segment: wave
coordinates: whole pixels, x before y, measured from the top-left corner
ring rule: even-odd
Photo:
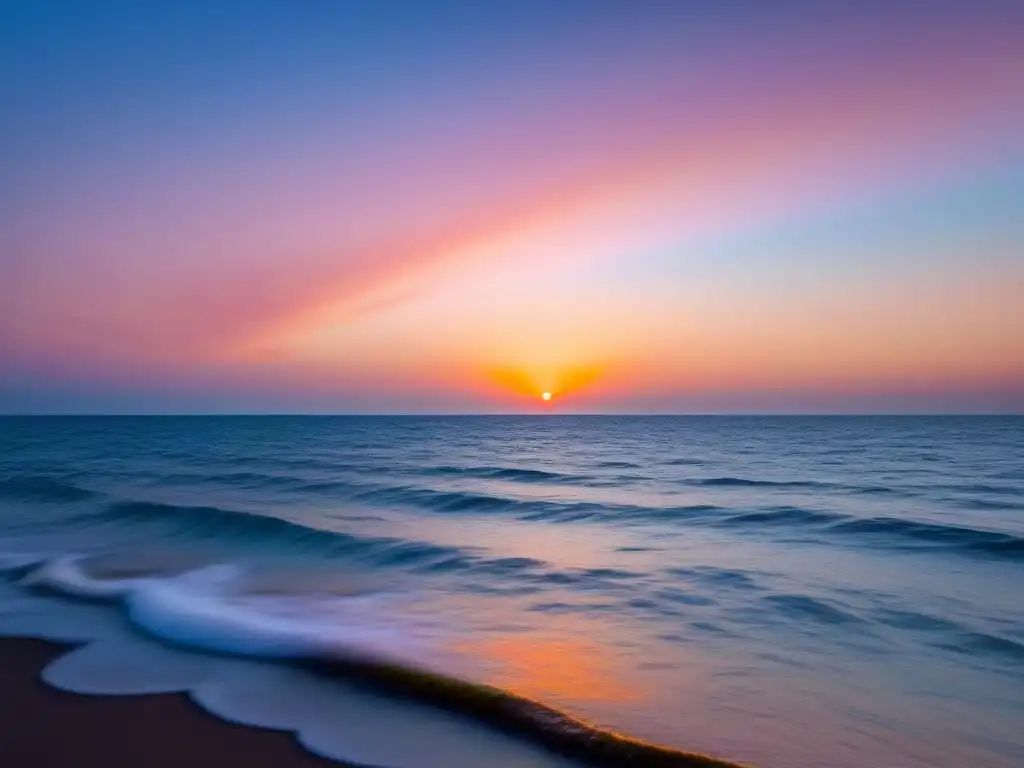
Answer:
[[[719,524],[728,526],[739,525],[810,525],[835,522],[844,516],[833,513],[816,511],[797,507],[778,507],[770,509],[748,512],[732,515],[721,520]]]
[[[45,562],[47,558],[40,554],[17,552],[4,552],[0,551],[0,574],[19,576],[24,575],[29,571],[36,568]]]
[[[122,602],[132,622],[154,636],[179,645],[240,656],[265,657],[314,656],[341,648],[357,649],[369,654],[385,649],[398,650],[400,634],[380,644],[369,643],[358,622],[350,624],[340,621],[347,611],[351,619],[358,619],[366,612],[366,598],[359,595],[330,598],[331,621],[323,622],[325,600],[316,596],[292,596],[292,602],[282,603],[280,596],[245,592],[247,571],[239,565],[228,563],[211,564],[179,574],[157,574],[128,578],[104,578],[93,575],[84,566],[85,558],[64,555],[47,561],[21,579],[21,586],[40,588],[78,598]],[[321,610],[296,610],[295,600],[306,600]]]
[[[793,489],[826,490],[841,491],[853,494],[864,495],[894,495],[903,496],[910,495],[908,491],[881,485],[870,486],[850,485],[810,480],[782,481],[759,480],[737,477],[727,476],[694,480],[683,480],[684,484],[706,487],[740,488]]]
[[[259,455],[220,455],[216,456],[178,451],[158,451],[154,454],[161,459],[177,463],[181,465],[208,468],[212,466],[296,470],[339,471],[357,471],[363,468],[360,465],[312,457],[303,458]]]
[[[1018,498],[1024,495],[1024,489],[1016,485],[1004,485],[980,483],[972,484],[951,484],[934,486],[935,489],[948,490],[959,492],[988,494],[1007,495]]]
[[[350,550],[358,539],[352,535],[309,527],[280,518],[212,506],[187,506],[165,503],[141,501],[123,501],[110,504],[103,510],[90,516],[96,519],[132,524],[155,522],[164,524],[175,533],[215,538],[231,541],[249,542],[272,541],[285,544],[307,544],[315,548]]]
[[[353,498],[366,502],[389,503],[420,507],[439,512],[495,512],[513,509],[526,503],[513,499],[485,494],[451,491],[435,491],[428,489],[405,486],[382,486],[355,493]]]
[[[326,480],[315,482],[304,481],[294,487],[294,490],[301,493],[310,493],[330,495],[336,495],[341,492],[347,494],[366,486],[342,480]]]
[[[468,467],[440,466],[426,469],[422,473],[430,475],[455,475],[491,479],[507,480],[528,483],[582,483],[588,481],[590,477],[539,470],[507,467],[494,467],[488,466]]]
[[[902,540],[927,544],[944,545],[972,552],[979,552],[1015,560],[1024,560],[1024,539],[1012,534],[954,525],[930,523],[887,517],[848,519],[833,524],[827,529],[832,533],[889,538],[891,544]]]
[[[201,473],[182,473],[164,474],[160,476],[160,483],[187,485],[197,484],[204,485],[211,484],[244,487],[275,488],[285,489],[301,487],[308,482],[300,478],[283,475],[267,474],[259,472],[245,471],[221,474]]]
[[[649,521],[653,522],[668,521],[719,511],[719,507],[712,505],[692,505],[669,507],[650,507],[634,505],[587,502],[554,501],[531,499],[526,500],[487,494],[453,491],[441,491],[405,486],[387,486],[370,489],[354,494],[353,498],[361,502],[395,504],[442,513],[482,513],[505,514],[520,520],[556,522],[563,523],[589,521],[630,522]]]
[[[0,497],[21,501],[63,503],[83,501],[97,497],[99,494],[73,484],[47,476],[15,476],[0,480]]]
[[[824,624],[843,624],[862,623],[862,619],[851,612],[829,602],[805,595],[785,594],[777,594],[764,597],[764,601],[772,605],[783,614],[797,618],[809,618]]]
[[[656,765],[668,768],[739,768],[738,764],[637,740],[585,723],[560,710],[500,688],[467,681],[410,664],[406,658],[407,644],[396,623],[374,620],[387,610],[383,594],[335,598],[331,626],[314,623],[293,610],[285,614],[268,609],[267,599],[248,599],[239,588],[246,574],[239,566],[228,564],[211,565],[175,576],[128,579],[99,579],[87,573],[80,558],[64,557],[47,562],[22,582],[27,585],[44,585],[72,596],[119,601],[132,624],[150,635],[173,645],[237,656],[292,661],[322,675],[339,678],[396,697],[444,708],[593,766]]]
[[[977,498],[956,501],[960,505],[976,509],[987,510],[995,510],[1024,511],[1024,503],[1018,502],[1011,502]]]
[[[101,511],[77,518],[77,522],[113,521],[128,525],[156,525],[164,538],[175,537],[224,545],[245,545],[247,549],[261,545],[276,553],[302,553],[328,559],[339,558],[357,564],[399,568],[424,573],[468,571],[478,574],[512,574],[546,566],[541,560],[521,557],[488,557],[475,549],[400,538],[363,536],[311,527],[295,521],[219,507],[192,507],[161,503],[132,501],[112,503]]]
[[[760,487],[783,488],[814,488],[818,489],[836,487],[831,484],[814,481],[775,481],[757,480],[735,477],[718,477],[712,478],[684,481],[688,484],[709,487]]]
[[[879,495],[910,496],[914,494],[905,489],[899,489],[886,486],[854,486],[847,489],[852,493],[862,495]]]
[[[973,655],[980,653],[1001,655],[1011,657],[1018,661],[1024,660],[1024,644],[1007,638],[982,632],[975,632],[967,631],[960,636],[957,642],[951,642],[941,643],[943,647]]]
[[[715,513],[690,517],[692,521],[719,527],[746,527],[754,530],[763,526],[788,526],[808,528],[830,535],[852,536],[870,539],[891,547],[930,545],[940,546],[967,553],[981,554],[1011,560],[1024,561],[1024,538],[1010,533],[963,526],[918,521],[889,517],[853,517],[845,514],[786,506],[735,513],[712,507],[707,511]]]
[[[572,523],[589,521],[624,523],[690,523],[755,530],[767,526],[789,526],[816,529],[826,534],[869,538],[889,546],[929,544],[1011,560],[1024,560],[1024,538],[1012,534],[968,527],[885,517],[856,518],[841,514],[792,506],[738,511],[712,505],[691,505],[660,508],[640,506],[516,499],[490,495],[389,486],[362,492],[359,499],[415,506],[442,513],[495,513],[530,522]],[[212,506],[193,507],[142,501],[123,501],[110,504],[102,510],[74,518],[75,523],[100,520],[130,525],[159,524],[166,535],[244,544],[263,544],[287,551],[302,551],[325,557],[348,557],[388,566],[424,566],[438,571],[486,567],[485,561],[468,549],[396,539],[366,537],[309,526],[292,520]]]
[[[782,526],[814,529],[831,536],[855,536],[891,547],[929,545],[1013,561],[1024,561],[1024,538],[1004,532],[889,517],[860,518],[832,512],[789,506],[742,510],[704,504],[665,507],[517,498],[496,495],[401,486],[368,486],[334,481],[295,486],[305,492],[338,493],[347,499],[378,504],[399,505],[444,514],[495,514],[525,521],[567,524],[584,522],[696,524],[751,530]],[[111,522],[125,526],[158,525],[161,535],[226,544],[261,545],[281,551],[307,553],[326,558],[350,558],[376,565],[450,571],[489,567],[484,559],[470,549],[403,540],[358,536],[283,518],[215,506],[189,506],[147,501],[116,501],[99,509],[70,517],[60,524],[65,527]],[[44,476],[8,478],[0,482],[0,493],[13,498],[52,502],[96,500],[100,494]],[[768,482],[727,477],[707,479],[703,483],[758,486]],[[508,472],[506,468],[484,468],[471,471]]]
[[[873,612],[872,620],[899,629],[922,633],[929,638],[928,642],[932,645],[961,653],[1008,656],[1024,660],[1024,643],[991,633],[971,629],[951,620],[913,611],[885,609]]]
[[[70,596],[91,599],[113,600],[122,598],[132,591],[140,588],[154,580],[145,578],[115,579],[98,579],[90,576],[79,567],[80,557],[61,557],[45,561],[38,567],[22,577],[20,583],[24,586],[48,588]]]
[[[116,521],[123,524],[158,524],[165,534],[204,540],[213,540],[227,544],[267,544],[280,551],[301,551],[325,557],[347,557],[364,560],[376,565],[391,566],[428,566],[450,561],[454,558],[471,558],[469,551],[459,548],[400,539],[357,536],[342,532],[310,527],[300,523],[279,518],[217,507],[193,507],[151,502],[127,501],[114,503],[88,517],[94,520]]]
[[[158,482],[159,486],[226,486],[232,488],[246,489],[271,490],[285,493],[326,495],[335,496],[340,494],[345,495],[366,487],[365,484],[336,479],[318,480],[288,475],[247,471],[221,474],[178,473],[161,475]]]

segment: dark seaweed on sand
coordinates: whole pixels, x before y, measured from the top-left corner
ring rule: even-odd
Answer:
[[[410,667],[352,655],[337,655],[311,660],[307,664],[319,672],[340,676],[372,689],[441,707],[473,718],[488,725],[524,738],[586,765],[608,768],[635,766],[639,768],[744,768],[739,764],[696,753],[651,744],[593,726],[543,704],[499,688],[465,681]]]

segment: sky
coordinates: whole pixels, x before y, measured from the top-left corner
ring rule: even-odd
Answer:
[[[1018,2],[803,2],[332,0],[276,1],[0,0],[0,413],[811,413],[1024,412],[1024,6]]]

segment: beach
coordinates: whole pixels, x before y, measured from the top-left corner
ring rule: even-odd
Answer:
[[[301,748],[290,733],[248,727],[219,720],[193,704],[185,694],[122,696],[82,696],[48,687],[38,676],[44,666],[66,650],[66,646],[37,640],[0,638],[0,719],[5,725],[0,744],[0,766],[45,766],[49,768],[112,768],[146,766],[153,768],[167,768],[245,765],[254,768],[323,768],[345,764],[318,757]]]

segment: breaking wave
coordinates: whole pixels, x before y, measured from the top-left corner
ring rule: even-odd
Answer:
[[[418,662],[410,631],[389,603],[395,597],[383,593],[344,597],[292,596],[292,600],[245,591],[246,571],[235,564],[214,564],[176,575],[154,574],[125,579],[98,577],[88,571],[82,558],[67,556],[33,562],[0,560],[0,571],[33,568],[18,581],[23,588],[48,590],[75,598],[118,603],[135,627],[174,646],[256,659],[281,659],[300,663],[324,677],[337,677],[348,683],[355,681],[378,692],[447,709],[584,763],[597,766],[638,763],[663,765],[669,768],[739,768],[737,764],[621,736],[584,722],[543,703],[500,688],[471,682],[430,669]],[[56,660],[44,673],[44,679],[60,687],[90,690],[111,685],[95,678],[117,665],[110,654],[122,653],[101,639],[99,643]],[[195,701],[230,719],[239,719],[238,704],[222,691],[194,681],[187,672],[178,684],[194,690]],[[260,724],[273,726],[286,714],[262,715]],[[156,648],[144,653],[152,665],[164,666]],[[134,686],[151,687],[151,673],[146,671]],[[346,749],[323,751],[344,760]],[[125,681],[114,681],[113,688],[125,689]],[[530,764],[557,765],[547,760]],[[307,736],[299,729],[300,741]]]
[[[69,482],[47,476],[16,476],[0,480],[0,497],[15,500],[48,503],[63,503],[83,501],[94,498],[99,494]]]

